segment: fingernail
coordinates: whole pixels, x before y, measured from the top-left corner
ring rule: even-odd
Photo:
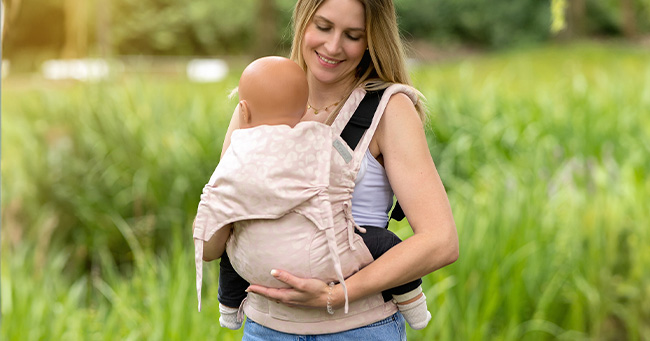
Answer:
[[[276,276],[278,273],[278,271],[274,269],[272,269],[270,273],[271,273],[272,276]]]
[[[251,288],[248,288],[244,291],[248,293],[249,292],[251,292],[250,289]]]

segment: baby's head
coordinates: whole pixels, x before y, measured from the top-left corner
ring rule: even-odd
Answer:
[[[289,59],[275,56],[258,58],[247,66],[240,77],[238,92],[239,96],[239,123],[240,128],[248,128],[260,125],[275,125],[284,124],[294,127],[301,119],[306,111],[308,96],[308,86],[305,73],[296,63]]]

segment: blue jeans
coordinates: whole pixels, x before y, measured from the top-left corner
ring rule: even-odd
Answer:
[[[393,315],[385,319],[363,327],[337,333],[330,334],[308,335],[299,335],[284,333],[268,328],[256,323],[250,319],[247,319],[244,328],[244,335],[242,341],[340,341],[344,341],[348,340],[353,341],[363,340],[384,341],[406,341],[405,321],[401,313],[398,312]]]

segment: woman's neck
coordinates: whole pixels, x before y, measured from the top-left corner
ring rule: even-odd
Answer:
[[[308,75],[309,91],[309,103],[313,106],[318,108],[326,106],[343,99],[349,94],[352,89],[353,84],[353,80],[347,80],[334,83],[321,83]]]

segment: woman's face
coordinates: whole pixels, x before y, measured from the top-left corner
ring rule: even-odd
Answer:
[[[305,31],[301,50],[307,67],[307,72],[310,82],[315,81],[325,84],[340,84],[347,85],[354,80],[357,67],[363,57],[367,44],[365,28],[365,12],[363,4],[357,0],[325,0],[317,10]]]

